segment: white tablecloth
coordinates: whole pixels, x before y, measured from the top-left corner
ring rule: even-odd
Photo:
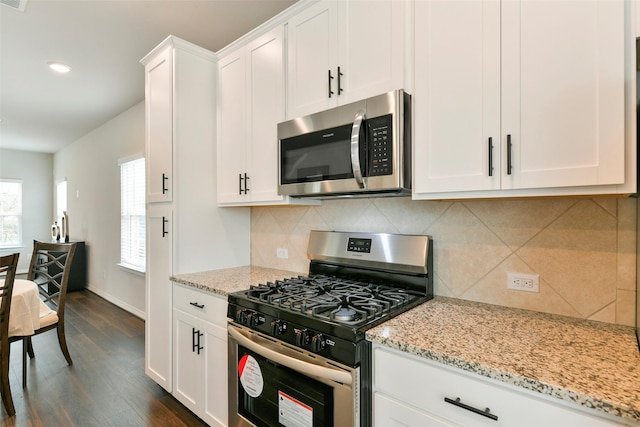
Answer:
[[[35,330],[40,327],[40,306],[41,302],[38,291],[37,286],[34,282],[22,279],[15,279],[9,321],[9,327],[8,336],[15,336],[33,335]]]

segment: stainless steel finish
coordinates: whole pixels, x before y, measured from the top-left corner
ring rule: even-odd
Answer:
[[[402,90],[396,90],[364,100],[348,104],[307,116],[297,118],[278,124],[278,139],[280,140],[316,131],[332,128],[349,124],[360,110],[364,110],[367,117],[376,117],[389,114],[393,114],[392,152],[393,162],[391,175],[368,177],[363,178],[365,188],[361,188],[355,179],[334,180],[292,184],[278,185],[278,193],[284,195],[321,198],[341,195],[348,197],[360,194],[365,195],[370,192],[381,191],[396,192],[389,195],[410,195],[411,181],[411,127],[410,123],[411,111],[411,97]],[[278,161],[278,178],[282,175],[280,161]],[[281,158],[280,143],[278,149],[278,159]]]
[[[322,261],[345,265],[352,265],[379,268],[400,272],[424,274],[429,273],[427,264],[430,237],[425,235],[407,235],[376,233],[358,233],[323,231],[311,230],[310,235],[307,255],[309,259]],[[349,237],[371,239],[371,252],[369,253],[347,251]]]
[[[229,361],[228,368],[229,418],[228,423],[229,427],[256,427],[238,413],[238,376],[237,367],[238,353],[238,345],[242,345],[271,360],[271,355],[276,354],[292,359],[297,359],[295,366],[288,366],[307,376],[328,385],[333,388],[334,404],[334,427],[360,427],[359,401],[358,396],[360,392],[360,369],[344,366],[319,356],[311,354],[265,336],[235,323],[231,321],[228,326],[228,353]],[[339,377],[345,380],[345,383],[326,378],[324,374],[316,377],[316,373],[327,371],[340,372]],[[323,368],[321,372],[316,369]]]
[[[362,123],[365,118],[365,110],[359,110],[356,114],[353,124],[351,135],[351,163],[353,172],[356,182],[360,188],[365,188],[365,184],[363,179],[360,162],[360,140],[359,136]]]

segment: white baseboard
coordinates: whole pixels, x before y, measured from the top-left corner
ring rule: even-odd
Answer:
[[[97,288],[88,285],[86,288],[88,290],[117,306],[130,313],[137,317],[141,318],[142,320],[146,320],[146,313],[128,304]]]

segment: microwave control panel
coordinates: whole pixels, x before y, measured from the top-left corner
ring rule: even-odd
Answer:
[[[392,158],[393,153],[392,144],[392,114],[378,117],[367,119],[369,135],[369,171],[368,176],[378,176],[389,175],[393,173]]]

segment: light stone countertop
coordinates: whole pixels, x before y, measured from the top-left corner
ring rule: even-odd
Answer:
[[[521,387],[602,411],[629,420],[640,422],[640,353],[633,328],[604,323],[442,297],[437,297],[366,332],[366,337],[369,341]]]
[[[185,285],[224,296],[228,296],[231,293],[248,289],[251,285],[255,285],[269,281],[299,276],[305,273],[251,266],[238,267],[171,276],[169,280]]]

